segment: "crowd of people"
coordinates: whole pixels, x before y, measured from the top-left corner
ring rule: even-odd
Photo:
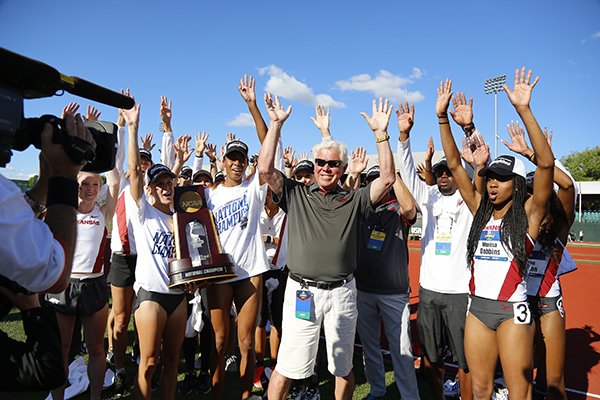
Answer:
[[[424,166],[414,164],[410,138],[415,120],[414,105],[399,104],[396,112],[398,133],[396,166],[388,129],[394,107],[386,98],[373,100],[371,113],[362,113],[377,148],[377,164],[370,167],[364,147],[351,151],[330,133],[330,110],[318,105],[313,121],[322,135],[309,156],[284,145],[280,132],[293,111],[268,92],[263,96],[267,120],[259,109],[253,77],[244,76],[237,87],[252,116],[261,146],[254,158],[246,143],[229,133],[217,157],[217,145],[208,143],[208,133],[175,137],[171,124],[174,106],[165,96],[159,100],[163,132],[159,163],[153,159],[153,135],[139,137],[140,105],[118,112],[118,149],[115,168],[104,177],[91,173],[78,173],[77,237],[67,289],[46,295],[43,302],[56,312],[64,367],[66,372],[76,318],[80,319],[89,356],[90,398],[100,399],[107,360],[116,371],[112,391],[122,394],[133,389],[136,397],[149,399],[157,388],[165,399],[194,391],[223,399],[228,370],[239,370],[241,399],[259,398],[255,385],[270,399],[319,399],[317,355],[320,345],[327,356],[327,369],[335,378],[335,399],[351,399],[355,388],[353,364],[356,336],[360,340],[370,399],[384,399],[386,386],[380,335],[387,337],[396,385],[403,399],[419,399],[410,326],[408,229],[422,216],[421,257],[417,322],[422,371],[434,399],[444,399],[445,362],[449,352],[456,365],[461,399],[489,399],[494,391],[494,379],[501,372],[511,398],[531,398],[537,396],[566,399],[564,384],[565,320],[559,276],[576,268],[565,249],[575,212],[574,180],[551,152],[551,136],[538,125],[529,105],[537,81],[524,67],[515,71],[514,86],[503,86],[523,125],[510,123],[505,144],[513,154],[490,159],[489,148],[474,123],[473,102],[462,93],[453,93],[451,79],[440,82],[435,109],[445,158],[432,165],[433,139],[429,141]],[[202,281],[171,287],[168,263],[175,258],[174,209],[175,186],[202,185],[222,250],[232,257],[236,277],[218,281]],[[137,353],[137,376],[126,375],[127,349],[131,344]],[[104,273],[104,243],[111,227],[111,259],[109,273]],[[66,121],[82,121],[73,102],[62,111]],[[451,118],[465,134],[458,148],[451,130]],[[136,341],[131,343],[127,328],[133,316]],[[91,106],[85,120],[97,120],[101,114]],[[65,387],[52,390],[53,399],[63,399]],[[535,169],[528,174],[521,157],[533,162]],[[42,159],[40,177],[49,173]],[[177,371],[182,355],[186,370]],[[103,346],[108,328],[108,349]]]

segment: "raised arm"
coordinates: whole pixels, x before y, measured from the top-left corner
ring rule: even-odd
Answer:
[[[447,165],[451,172],[455,181],[459,188],[461,196],[474,215],[479,205],[480,195],[476,191],[467,172],[462,165],[461,160],[460,153],[453,138],[449,123],[448,114],[449,103],[452,96],[452,81],[447,79],[441,82],[437,92],[436,111],[443,149],[446,157]],[[451,114],[456,122],[458,120],[464,123],[464,119],[468,117],[472,104],[472,99],[467,106],[464,95],[458,96],[455,105],[455,110]]]
[[[238,87],[241,96],[246,103],[254,121],[258,137],[261,144],[264,140],[268,129],[257,105],[255,89],[255,81],[253,77],[245,74],[243,79],[240,79],[240,83]]]
[[[117,136],[118,146],[115,159],[115,166],[119,174],[120,179],[126,180],[125,176],[124,165],[127,150],[126,133],[125,127],[126,123],[123,114],[124,109],[118,109],[118,117],[116,123],[118,127]],[[130,90],[128,89],[125,90],[121,89],[121,94],[130,97]]]
[[[178,177],[181,170],[185,164],[189,159],[194,152],[194,149],[189,149],[189,143],[191,140],[191,135],[184,135],[179,137],[177,141],[174,145],[174,149],[176,160],[174,165],[171,171]]]
[[[363,147],[359,146],[356,150],[351,152],[350,157],[348,170],[348,174],[343,186],[346,189],[359,189],[361,182],[361,174],[366,168],[368,164],[368,160],[366,151]]]
[[[387,130],[393,107],[394,106],[389,104],[389,99],[384,100],[380,97],[378,104],[375,98],[372,102],[372,115],[369,117],[365,112],[360,112],[369,125],[375,136],[380,170],[380,176],[373,181],[370,185],[370,199],[372,204],[377,204],[391,187],[395,180],[395,171],[393,157],[389,142],[389,136]]]
[[[330,137],[331,138],[332,136],[329,129],[330,125],[330,107],[325,108],[325,106],[321,105],[317,105],[315,108],[315,118],[311,117],[312,121],[319,130],[321,132],[322,138]]]
[[[163,129],[162,145],[161,150],[161,163],[172,169],[174,168],[175,161],[174,145],[175,143],[174,136],[171,124],[172,114],[172,99],[170,102],[166,96],[161,96],[160,110],[159,111]]]
[[[292,105],[288,106],[287,110],[284,110],[277,95],[274,102],[271,94],[265,93],[265,103],[269,117],[270,122],[266,137],[262,144],[258,161],[258,169],[260,176],[261,184],[266,181],[274,194],[278,196],[282,195],[284,178],[282,173],[276,169],[274,164],[282,126],[289,116],[292,110]]]
[[[88,105],[87,110],[87,115],[88,116],[84,117],[85,122],[96,121],[98,121],[99,117],[100,117],[101,113],[99,110],[94,107],[90,105]]]
[[[196,145],[194,161],[193,168],[193,173],[195,173],[202,169],[203,161],[203,157],[206,146],[206,142],[208,138],[208,134],[205,132],[197,132],[196,141]]]
[[[401,213],[407,221],[413,221],[416,217],[417,212],[415,202],[413,197],[408,188],[404,183],[399,174],[396,174],[396,178],[393,187],[394,192],[397,199],[400,205]]]
[[[205,148],[205,153],[210,163],[210,172],[213,178],[215,177],[218,171],[217,167],[217,163],[216,146],[215,144],[206,143]]]
[[[143,195],[144,179],[139,152],[138,137],[139,119],[141,104],[137,104],[129,110],[124,110],[123,114],[128,126],[128,168],[130,184],[130,192],[137,205]]]
[[[510,101],[521,118],[524,124],[534,151],[537,164],[534,177],[534,189],[533,194],[527,201],[525,207],[529,221],[528,233],[534,240],[538,238],[539,228],[547,210],[549,200],[553,190],[554,156],[546,139],[530,108],[531,94],[540,77],[536,77],[531,83],[532,70],[527,71],[523,66],[521,70],[516,69],[514,86],[512,90],[506,84],[502,85]]]
[[[294,156],[295,152],[292,147],[293,146],[288,146],[283,150],[284,170],[285,176],[291,179],[292,177],[293,170],[294,166]]]
[[[111,170],[107,172],[106,176],[108,189],[106,197],[106,202],[103,204],[101,209],[103,213],[105,220],[108,221],[112,220],[116,209],[119,194],[120,186],[120,178],[119,173],[116,167]]]
[[[574,221],[575,201],[575,193],[574,182],[571,176],[566,171],[559,161],[555,161],[554,174],[554,181],[559,187],[557,194],[562,204],[570,223]],[[537,163],[534,151],[529,147],[524,136],[524,131],[518,122],[511,121],[507,126],[508,133],[511,141],[502,140],[503,143],[512,151],[530,160],[533,164],[537,165]],[[552,131],[549,136],[546,128],[544,128],[544,135],[547,139],[549,146],[551,146]]]
[[[427,185],[431,186],[436,184],[436,180],[432,170],[432,158],[435,151],[433,139],[431,136],[429,139],[424,162],[424,170],[423,174],[424,176],[424,180]]]

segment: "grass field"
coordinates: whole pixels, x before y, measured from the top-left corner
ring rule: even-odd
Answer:
[[[10,336],[18,340],[24,340],[24,336],[20,316],[18,309],[13,309],[11,313],[0,322],[0,328]],[[364,376],[360,349],[354,355],[354,371],[357,383],[353,399],[365,399],[369,393],[369,387]],[[321,381],[320,386],[321,396],[323,400],[333,399],[333,378],[326,369],[326,360],[324,355],[319,355],[320,359],[323,366],[320,371]],[[41,400],[47,398],[48,392],[36,392],[18,393],[0,392],[0,400],[18,399],[29,400]],[[385,360],[387,392],[386,399],[401,399],[395,384],[390,360]],[[227,373],[227,379],[225,399],[239,399],[239,375],[235,373]],[[202,395],[194,393],[187,395],[177,395],[177,399],[212,399],[212,394]],[[109,388],[103,392],[103,399],[133,399],[132,392],[120,397],[112,395]],[[136,374],[136,366],[128,360],[126,367],[130,379]],[[418,379],[422,399],[428,399],[428,389],[424,386],[422,379]],[[89,392],[85,392],[74,399],[81,400],[89,398]],[[130,323],[129,332],[131,338],[133,335],[133,327]],[[160,393],[156,392],[152,397],[157,399],[161,398]],[[183,380],[184,375],[180,374],[177,380]],[[255,389],[255,394],[261,394],[260,389]],[[180,371],[184,370],[183,364],[180,364]],[[127,352],[132,352],[130,347]]]

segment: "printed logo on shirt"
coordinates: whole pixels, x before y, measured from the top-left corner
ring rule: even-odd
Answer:
[[[97,219],[91,220],[93,219],[85,219],[83,220],[78,220],[78,224],[87,225],[94,225],[99,226],[100,224],[99,220]]]
[[[152,254],[156,254],[162,257],[167,258],[172,258],[174,253],[174,237],[172,233],[168,232],[159,231],[154,234],[153,239]]]
[[[240,224],[242,230],[246,227],[248,218],[247,216],[249,209],[247,195],[245,192],[242,197],[229,202],[220,207],[213,210],[213,214],[217,230],[219,234],[230,229],[238,224]]]

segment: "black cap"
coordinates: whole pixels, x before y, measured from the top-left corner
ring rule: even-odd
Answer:
[[[152,162],[152,156],[150,152],[142,148],[140,148],[139,151],[141,157],[145,157],[148,158],[149,161]]]
[[[147,170],[147,178],[148,184],[149,184],[155,181],[160,175],[167,174],[173,178],[177,177],[175,175],[169,168],[162,164],[155,164]]]
[[[378,178],[380,175],[380,169],[378,165],[376,165],[371,167],[367,170],[365,179],[368,180],[370,180]]]
[[[488,167],[484,169],[479,172],[479,176],[484,176],[491,172],[501,176],[505,176],[518,175],[524,178],[526,178],[525,168],[524,164],[521,160],[514,157],[510,155],[501,155],[496,158]]]
[[[205,176],[209,178],[211,182],[213,182],[213,178],[210,172],[206,170],[202,169],[198,171],[193,175],[192,181],[195,182],[197,178],[201,176]]]
[[[247,160],[248,158],[248,146],[243,142],[239,140],[234,140],[232,141],[227,143],[224,156],[227,156],[234,152],[238,152],[242,154]]]
[[[188,166],[184,166],[181,170],[179,174],[180,177],[187,179],[191,179],[192,177],[192,172],[193,174],[192,168]]]
[[[448,169],[446,158],[442,158],[441,160],[432,166],[432,172],[435,176],[437,173],[437,172],[443,169],[448,170],[449,172],[449,167]]]
[[[297,163],[292,175],[294,175],[299,172],[302,171],[306,171],[310,173],[310,174],[314,174],[314,164],[312,161],[308,160],[302,160]]]
[[[223,171],[218,171],[214,178],[214,182],[216,182],[221,181],[225,179],[225,175]]]

